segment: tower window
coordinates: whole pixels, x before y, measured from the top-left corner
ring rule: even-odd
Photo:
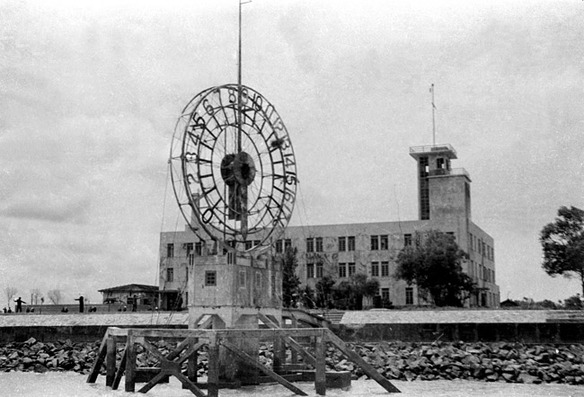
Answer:
[[[216,271],[205,271],[205,285],[208,286],[216,286],[217,277],[216,275]]]
[[[174,269],[172,268],[167,268],[167,274],[166,281],[169,282],[173,282],[174,280]]]
[[[411,246],[412,244],[412,234],[404,234],[404,246]]]
[[[170,258],[174,257],[174,245],[173,243],[169,243],[168,245],[167,243],[167,257]]]
[[[437,169],[443,169],[445,163],[443,158],[437,158],[436,163]]]

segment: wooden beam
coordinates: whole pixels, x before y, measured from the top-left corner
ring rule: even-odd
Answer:
[[[366,374],[373,379],[386,390],[391,393],[400,393],[400,390],[396,387],[387,379],[380,374],[374,367],[363,360],[357,353],[352,350],[338,337],[330,330],[326,330],[325,339],[332,343],[336,347],[350,360],[359,366],[363,371]]]
[[[237,356],[243,361],[255,367],[285,387],[293,392],[298,395],[307,396],[307,394],[297,387],[292,384],[282,377],[263,365],[253,358],[246,353],[237,348],[236,346],[224,340],[221,340],[221,344],[232,352]]]
[[[112,387],[113,390],[117,390],[122,377],[125,371],[126,361],[126,350],[125,347],[122,353],[122,357],[121,360],[120,365],[116,373]]]
[[[98,355],[95,360],[93,364],[86,382],[89,383],[95,383],[98,376],[105,357],[107,352],[107,342],[109,338],[111,326],[106,332],[103,338],[98,351]]]
[[[212,334],[209,339],[208,358],[208,377],[207,383],[208,397],[218,397],[219,385],[219,346],[218,341],[215,334]]]
[[[116,369],[116,342],[114,337],[109,337],[106,344],[106,386],[112,387],[113,382],[115,377]]]
[[[135,342],[133,334],[133,330],[128,330],[128,336],[126,346],[126,360],[125,383],[125,392],[135,392],[135,375],[136,359]]]
[[[279,330],[278,335],[291,347],[294,352],[300,353],[300,354],[309,365],[316,366],[316,361],[315,357],[308,352],[297,342],[293,338],[289,336],[290,329],[284,329],[280,328],[266,316],[260,312],[258,315],[260,319],[264,324],[272,329]],[[322,335],[322,330],[318,329],[321,331]]]
[[[326,343],[324,340],[324,335],[316,337],[315,343],[316,361],[315,370],[315,385],[316,393],[323,396],[326,395],[326,368],[325,359]]]
[[[196,384],[192,382],[180,372],[179,372],[175,374],[174,373],[172,374],[180,380],[184,388],[185,387],[198,397],[208,397],[202,391],[202,390],[198,388]]]

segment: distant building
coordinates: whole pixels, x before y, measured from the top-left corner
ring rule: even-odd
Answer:
[[[410,147],[410,155],[417,161],[419,220],[303,226],[288,227],[281,239],[274,241],[272,254],[282,254],[287,247],[295,247],[298,251],[298,264],[297,273],[303,285],[314,287],[318,280],[327,275],[331,276],[338,282],[347,279],[354,274],[361,273],[378,280],[380,284],[379,294],[381,298],[398,306],[430,304],[416,287],[394,278],[397,255],[406,246],[416,244],[415,233],[436,229],[454,236],[457,243],[469,256],[463,263],[463,270],[479,285],[479,292],[466,303],[472,307],[499,307],[500,293],[496,283],[494,239],[471,220],[471,179],[465,169],[451,169],[451,160],[458,158],[456,152],[449,144],[427,146]],[[185,231],[161,233],[160,248],[161,263],[160,274],[160,286],[164,306],[181,300],[184,308],[188,299],[187,283],[190,269],[195,264],[228,264],[228,257],[222,252],[218,252],[213,242],[202,241],[187,227]],[[251,241],[246,244],[250,247],[255,243]]]
[[[98,290],[98,292],[102,293],[102,299],[104,304],[112,304],[119,303],[131,307],[135,304],[139,306],[145,306],[158,307],[159,286],[155,286],[138,284],[130,284]]]

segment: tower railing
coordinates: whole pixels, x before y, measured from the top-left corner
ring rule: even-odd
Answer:
[[[456,153],[457,154],[455,149],[449,144],[437,144],[433,145],[429,145],[415,146],[410,147],[410,153],[424,153],[442,151],[449,151],[453,152],[456,157]]]

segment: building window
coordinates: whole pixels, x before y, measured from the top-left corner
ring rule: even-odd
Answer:
[[[350,277],[355,274],[355,264],[353,261],[352,263],[348,263],[348,276]]]
[[[240,288],[245,288],[247,284],[246,281],[246,274],[247,274],[246,270],[239,270],[238,275],[238,284]]]
[[[388,244],[388,235],[381,235],[380,238],[380,249],[383,250],[387,250],[389,249]]]
[[[338,251],[342,252],[346,251],[346,237],[338,237]]]
[[[174,280],[174,269],[172,268],[167,268],[167,274],[166,281],[169,282],[173,282]]]
[[[406,287],[406,305],[412,305],[414,304],[414,300],[413,287]]]
[[[372,262],[371,265],[371,277],[379,277],[379,262]]]
[[[281,239],[280,239],[276,241],[275,247],[276,253],[282,253],[283,251],[283,243]]]
[[[316,240],[316,252],[323,252],[323,238],[321,237],[317,237]]]
[[[253,246],[253,241],[247,240],[245,242],[245,248],[246,250],[250,250]]]
[[[316,277],[318,278],[322,278],[323,276],[323,263],[317,263],[316,266]]]
[[[411,246],[412,244],[412,235],[410,234],[404,234],[404,246]]]
[[[473,241],[473,237],[472,233],[469,233],[470,247],[471,250],[474,250]]]
[[[187,283],[189,279],[189,268],[187,267],[185,267],[185,279]]]
[[[307,238],[306,241],[306,252],[314,252],[314,238]]]
[[[193,243],[186,243],[185,245],[186,251],[186,255],[187,257],[191,255],[192,255],[193,251]]]
[[[314,278],[314,263],[307,263],[306,268],[307,278]]]
[[[230,251],[228,252],[227,253],[227,264],[235,264],[235,253]]]
[[[379,236],[377,235],[372,235],[371,238],[371,250],[379,250]]]
[[[195,255],[200,256],[204,255],[203,254],[203,248],[204,242],[202,241],[195,243]]]
[[[388,288],[382,288],[380,289],[381,293],[380,294],[383,302],[389,302],[390,300],[390,289]]]
[[[167,243],[167,257],[170,258],[174,257],[174,245],[173,243],[169,243],[168,245]]]
[[[381,277],[389,277],[389,263],[386,261],[382,262],[381,263]]]
[[[338,266],[338,274],[339,278],[346,278],[347,276],[347,270],[346,263],[339,263]]]
[[[257,271],[256,270],[255,277],[255,284],[256,290],[261,290],[262,286],[262,277],[261,272]]]
[[[284,250],[286,250],[291,249],[292,245],[291,243],[291,239],[285,239],[284,242]]]
[[[348,236],[348,251],[355,251],[355,237],[353,236]]]
[[[205,271],[205,285],[208,286],[216,286],[217,278],[216,271]]]

